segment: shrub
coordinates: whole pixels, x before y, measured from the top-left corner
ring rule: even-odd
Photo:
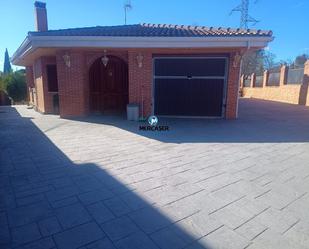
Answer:
[[[14,101],[15,102],[19,102],[25,100],[26,100],[27,94],[27,89],[26,84],[25,75],[23,72],[17,71],[12,73],[11,73],[2,77],[2,80],[0,80],[0,87],[3,87],[4,89],[7,93]]]

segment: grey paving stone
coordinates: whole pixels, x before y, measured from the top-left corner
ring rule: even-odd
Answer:
[[[36,222],[40,220],[48,217],[52,215],[53,213],[48,203],[46,202],[38,202],[40,203],[32,204],[27,206],[21,207],[14,209],[9,209],[7,215],[8,213],[8,219],[10,227],[12,227],[24,225],[29,223]]]
[[[132,211],[127,204],[118,197],[115,197],[104,201],[105,206],[106,206],[112,211],[115,216],[122,216],[122,215],[130,213]]]
[[[94,242],[104,237],[104,234],[100,228],[96,223],[92,222],[91,222],[73,228],[60,233],[56,234],[53,236],[57,246],[60,249],[73,249],[78,248],[82,246],[84,246],[92,242]]]
[[[14,208],[16,207],[16,203],[15,198],[12,194],[4,193],[0,193],[0,211],[8,208]]]
[[[37,240],[41,238],[41,235],[39,231],[38,226],[34,223],[26,225],[25,225],[14,228],[11,230],[12,234],[12,241],[15,246],[20,245],[24,243],[31,242]]]
[[[103,223],[112,219],[115,218],[115,217],[111,211],[107,208],[104,206],[103,202],[97,202],[97,203],[87,206],[87,208],[91,216],[99,223]]]
[[[56,248],[56,246],[52,238],[50,237],[46,237],[48,238],[45,238],[38,240],[34,242],[27,243],[27,244],[17,248],[18,249],[52,249]]]
[[[219,221],[223,224],[223,223],[232,229],[236,229],[250,219],[254,217],[254,215],[253,214],[242,209],[241,209],[235,205],[230,205],[210,215],[213,219],[215,219]]]
[[[173,223],[172,222],[168,217],[166,217],[153,207],[146,207],[148,208],[141,209],[129,214],[130,218],[147,234],[149,234],[169,225]]]
[[[58,178],[50,180],[49,181],[52,186],[54,186],[54,188],[59,189],[63,188],[64,187],[74,187],[74,182],[70,179],[72,178],[66,177],[60,177],[62,178]]]
[[[56,217],[52,217],[45,219],[38,222],[39,227],[40,231],[43,236],[49,236],[61,231],[61,227]]]
[[[225,226],[224,226],[219,229],[208,235],[199,240],[199,243],[203,245],[207,248],[207,247],[212,248],[233,249],[246,248],[250,243],[250,241],[239,235],[237,233],[230,229]]]
[[[57,190],[51,191],[46,193],[46,195],[49,201],[52,202],[60,200],[77,195],[79,192],[77,188],[78,187],[73,187],[69,186],[71,187],[65,187]]]
[[[144,200],[141,198],[136,194],[132,192],[130,192],[120,195],[120,198],[128,205],[131,210],[136,210],[145,207],[149,206],[149,203],[148,203]]]
[[[83,204],[87,205],[100,201],[105,200],[109,198],[113,197],[113,193],[110,191],[106,189],[102,188],[103,189],[88,192],[86,193],[80,194],[78,197],[81,201]]]
[[[133,190],[133,186],[132,188],[131,185],[127,185],[117,184],[117,183],[111,186],[108,186],[114,194],[118,195],[121,194],[129,192]]]
[[[235,232],[236,232],[242,236],[248,239],[248,240],[252,240],[261,233],[267,229],[267,227],[257,222],[254,219],[244,224],[240,227],[235,230]]]
[[[300,221],[298,223],[285,232],[283,237],[288,240],[292,242],[293,241],[296,243],[294,244],[299,244],[304,247],[308,247],[309,243],[309,232],[308,228],[309,224],[304,224],[304,222]],[[305,231],[304,229],[305,227]]]
[[[59,208],[55,210],[55,213],[59,221],[64,229],[70,228],[87,222],[91,220],[90,216],[86,210],[81,204],[77,203],[72,205]]]
[[[71,204],[78,203],[79,201],[77,197],[73,196],[74,197],[69,197],[64,199],[51,202],[51,206],[54,208],[58,208],[71,205]]]
[[[7,219],[7,215],[6,212],[0,212],[0,224],[3,225],[7,224],[8,223]]]
[[[32,196],[38,194],[43,193],[54,190],[52,186],[38,186],[40,187],[36,187],[29,190],[18,192],[15,193],[17,199],[18,198],[23,198],[28,196]]]
[[[148,249],[159,249],[159,248],[147,235],[142,232],[137,232],[125,238],[120,240],[115,243],[117,248],[122,249],[143,249],[147,248]]]
[[[194,238],[189,234],[178,226],[174,225],[175,226],[170,226],[152,234],[150,236],[155,243],[162,249],[174,249],[183,248],[191,243],[198,238]]]
[[[93,177],[89,177],[85,179],[83,179],[75,180],[75,184],[77,185],[81,192],[86,192],[95,190],[104,188],[104,185],[99,181],[95,178]]]
[[[271,208],[264,212],[260,215],[255,218],[255,221],[265,226],[270,228],[274,231],[279,232],[277,233],[282,233],[288,229],[293,224],[298,221],[298,218],[293,215],[293,214],[286,211],[281,211]]]
[[[113,244],[105,237],[82,240],[84,232],[76,233],[70,242],[70,236],[62,235],[68,246],[84,249],[91,246],[95,248],[114,246],[143,247],[143,230],[157,237],[156,245],[165,248],[207,248],[212,245],[224,248],[275,248],[306,248],[308,243],[309,205],[309,194],[301,196],[309,187],[309,169],[306,164],[309,160],[309,119],[307,107],[254,100],[240,100],[240,118],[232,122],[223,120],[173,119],[165,120],[173,128],[167,133],[141,133],[136,130],[136,123],[110,116],[85,117],[78,121],[61,119],[52,115],[42,115],[22,106],[0,108],[6,112],[0,112],[0,140],[5,146],[0,152],[0,219],[12,229],[35,223],[53,227],[53,222],[40,223],[55,216],[55,209],[80,203],[90,216],[87,206],[102,202],[114,215],[123,220],[124,229],[128,216],[133,223],[132,228],[122,230],[116,226],[110,225],[110,235],[114,236]],[[115,220],[105,221],[105,214],[93,206],[94,217],[105,224]],[[22,245],[37,248],[44,248],[42,238]],[[67,215],[67,225],[84,219],[83,211],[77,208],[81,214],[80,218]],[[10,243],[11,239],[5,225],[0,233]],[[53,237],[84,225],[84,223],[55,233]],[[176,223],[165,228],[164,217]],[[273,210],[260,216],[259,212],[269,207]],[[152,205],[156,212],[142,210]],[[206,188],[202,193],[193,194],[200,188]],[[49,202],[39,201],[44,194]],[[45,246],[60,248],[52,243]],[[170,228],[165,234],[161,231]],[[14,246],[6,243],[6,247]],[[32,117],[31,123],[27,117]],[[19,198],[15,199],[15,192]]]
[[[288,249],[292,248],[303,249],[307,249],[308,245],[303,246],[298,242],[302,242],[302,241],[298,239],[294,240],[288,237],[282,236],[282,234],[276,232],[271,229],[268,229],[253,240],[254,244],[261,245],[265,248],[269,248]]]
[[[201,211],[181,220],[175,224],[177,226],[187,231],[190,231],[190,234],[196,238],[201,238],[205,236],[222,227],[224,223],[221,220],[215,219],[210,216],[209,216],[207,211]]]
[[[116,249],[116,248],[110,240],[106,237],[106,238],[101,239],[95,242],[91,243],[86,246],[85,247],[85,248],[90,249]]]
[[[123,238],[129,235],[138,231],[139,230],[137,226],[127,217],[126,216],[122,216],[111,221],[101,224],[101,226],[103,230],[112,241],[115,241]]]
[[[23,206],[35,203],[40,202],[45,200],[44,194],[36,194],[34,195],[33,195],[21,198],[17,198],[16,201],[18,206]]]
[[[10,244],[11,240],[11,237],[8,225],[3,223],[0,223],[0,249],[2,245],[4,248],[6,244],[7,245]]]

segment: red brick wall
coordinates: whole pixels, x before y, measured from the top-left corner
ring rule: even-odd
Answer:
[[[129,51],[129,58],[128,62],[129,66],[129,103],[134,103],[139,104],[140,108],[140,115],[145,116],[152,114],[152,104],[151,106],[152,100],[152,55],[151,51]],[[137,63],[137,57],[140,52],[143,57],[143,66],[140,68]]]
[[[230,53],[229,66],[228,76],[227,89],[226,109],[225,118],[228,119],[233,119],[237,118],[238,106],[238,98],[240,74],[240,63],[237,63],[237,65],[234,64],[235,53]]]
[[[85,57],[83,52],[73,51],[65,52],[67,51],[58,51],[56,58],[57,63],[58,83],[59,94],[60,116],[62,117],[79,116],[87,114],[87,87],[85,78],[86,70]],[[65,53],[69,53],[71,63],[69,68],[65,63],[63,57]]]
[[[189,55],[187,54],[194,55],[214,53],[218,54],[222,53],[227,54],[231,50],[213,50],[191,49],[159,49],[143,50],[129,50],[129,103],[136,103],[140,104],[140,108],[143,104],[144,113],[144,117],[152,114],[152,77],[153,73],[152,62],[152,58],[157,55],[164,54]],[[235,51],[230,54],[227,88],[226,110],[225,117],[228,119],[233,119],[237,117],[238,92],[240,71],[240,66],[239,62],[234,68],[234,56],[237,50],[233,50]],[[143,56],[143,67],[141,68],[138,67],[136,57],[140,52]],[[142,99],[142,92],[143,94],[143,102]]]
[[[33,71],[33,67],[31,66],[27,66],[26,69],[26,79],[27,87],[34,87],[34,80]]]
[[[33,65],[33,73],[32,77],[34,78],[34,83],[33,87],[35,87],[35,89],[34,98],[32,103],[39,112],[47,114],[50,113],[54,113],[53,98],[54,95],[58,93],[54,92],[49,92],[48,89],[47,73],[46,66],[50,64],[56,64],[56,58],[54,57],[41,57],[35,61]],[[26,68],[27,82],[31,80],[31,73],[30,66],[28,70]],[[29,92],[29,93],[31,97],[31,92]]]
[[[34,81],[36,93],[35,98],[35,107],[37,111],[44,113],[45,111],[44,88],[42,72],[42,59],[40,58],[36,60],[35,59],[33,66]]]
[[[27,98],[30,104],[34,104],[34,99],[33,95],[32,90],[34,87],[34,82],[33,67],[31,66],[27,66],[26,69],[26,76],[27,92]]]
[[[107,54],[117,56],[128,62],[129,74],[129,103],[136,103],[140,105],[140,113],[146,116],[152,114],[152,57],[163,54],[190,55],[230,54],[229,67],[229,78],[227,88],[227,100],[225,117],[229,119],[236,118],[237,114],[238,89],[239,77],[239,65],[233,65],[234,60],[234,56],[238,49],[146,49],[131,49],[125,50],[107,51]],[[89,69],[94,61],[103,55],[103,50],[97,51],[70,50],[68,51],[57,51],[56,60],[58,75],[59,98],[60,104],[60,113],[61,117],[79,116],[89,114]],[[42,57],[38,65],[42,75],[42,84],[38,81],[42,87],[43,95],[39,93],[40,104],[43,100],[43,106],[38,109],[43,112],[49,112],[52,105],[52,98],[46,93],[47,85],[45,71],[45,65],[50,62],[50,58]],[[65,53],[69,54],[71,63],[70,67],[65,65],[63,57]],[[137,57],[139,53],[143,56],[143,66],[138,68]]]

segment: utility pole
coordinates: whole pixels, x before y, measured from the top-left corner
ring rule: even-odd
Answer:
[[[125,2],[124,7],[124,13],[125,17],[124,15],[125,21],[124,19],[125,22],[125,26],[127,23],[127,12],[131,10],[132,8],[131,1],[129,0],[126,1],[128,2]]]
[[[249,15],[249,0],[241,0],[241,4],[236,7],[231,11],[230,15],[234,12],[240,12],[241,14],[240,24],[240,28],[248,29],[248,24],[251,23],[254,25],[259,21],[255,19]],[[257,2],[256,0],[255,3]]]

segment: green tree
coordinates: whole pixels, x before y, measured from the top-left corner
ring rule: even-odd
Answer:
[[[6,49],[5,53],[4,64],[4,68],[3,73],[6,75],[12,72],[12,70],[9,57],[8,50]]]
[[[2,80],[3,82],[2,84],[4,89],[7,93],[14,101],[15,102],[19,102],[25,100],[27,95],[27,90],[25,78],[25,74],[22,72],[17,71],[12,73],[11,73],[4,76]]]
[[[5,91],[5,89],[4,80],[2,76],[0,74],[0,91]]]

